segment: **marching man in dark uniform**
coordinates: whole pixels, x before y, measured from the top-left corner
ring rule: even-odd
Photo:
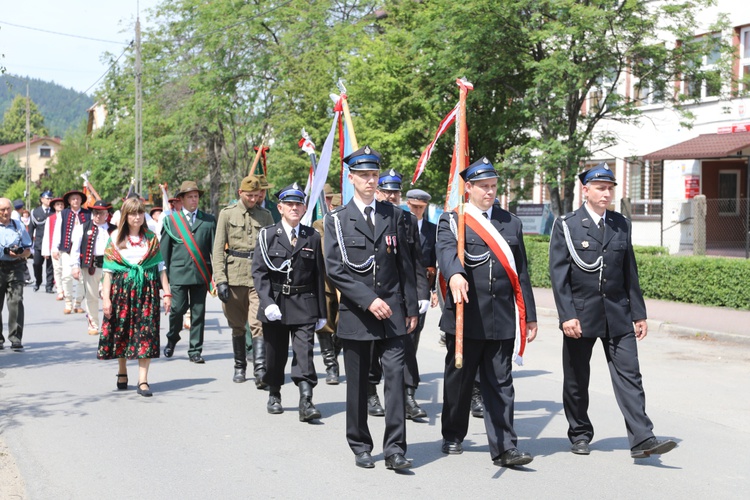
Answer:
[[[218,297],[223,302],[222,307],[232,332],[232,342],[234,357],[234,371],[233,382],[244,383],[246,379],[247,356],[245,339],[246,325],[249,323],[252,334],[253,356],[255,382],[257,389],[264,389],[266,385],[263,379],[266,372],[265,351],[262,326],[258,316],[259,299],[254,284],[251,271],[254,252],[261,227],[274,224],[269,211],[259,206],[261,189],[259,179],[253,175],[243,178],[238,191],[239,201],[223,209],[219,214],[213,251],[213,269]]]
[[[633,459],[666,453],[677,445],[673,440],[657,441],[652,431],[653,425],[645,411],[645,398],[639,366],[636,340],[641,340],[647,336],[646,308],[640,286],[631,239],[631,222],[619,213],[607,210],[613,199],[616,182],[614,174],[604,162],[593,168],[580,174],[585,204],[577,210],[558,218],[555,222],[550,242],[550,276],[563,337],[563,369],[564,373],[563,404],[569,425],[568,434],[574,454],[589,455],[594,432],[588,413],[589,399],[588,390],[592,349],[598,337],[602,342],[617,402],[624,417]]]
[[[416,275],[416,281],[420,319],[426,314],[430,304],[430,294],[429,283],[422,253],[419,232],[419,224],[416,216],[407,211],[404,218],[407,238],[406,244],[412,260]],[[420,380],[417,359],[417,350],[420,328],[419,323],[407,338],[405,354],[405,392],[406,418],[411,420],[426,417],[426,413],[418,404],[415,398],[415,394]],[[379,200],[391,203],[398,207],[401,206],[402,175],[391,168],[389,171],[381,174],[379,179],[377,196]],[[384,411],[377,395],[376,387],[382,377],[382,369],[378,360],[374,355],[370,371],[370,384],[368,388],[368,414],[374,416],[384,416]]]
[[[108,224],[107,219],[111,209],[111,205],[103,200],[97,200],[92,208],[92,219],[75,227],[72,238],[73,242],[71,249],[72,271],[73,278],[80,282],[85,291],[85,299],[89,335],[98,335],[100,326],[99,315],[99,286],[102,280],[102,272],[104,253],[110,234],[114,228]]]
[[[284,382],[284,372],[291,338],[293,355],[291,379],[300,388],[299,421],[306,422],[320,418],[321,414],[312,403],[313,388],[317,385],[317,375],[313,361],[314,333],[326,322],[323,258],[320,236],[312,227],[301,225],[300,221],[305,212],[305,196],[296,183],[283,189],[276,194],[279,200],[278,208],[281,215],[281,221],[272,226],[261,229],[253,261],[252,273],[260,304],[257,318],[263,323],[263,334],[266,350],[266,371],[265,380],[269,387],[268,412],[272,414],[283,413],[280,390]]]
[[[203,364],[202,349],[204,337],[206,295],[212,288],[212,273],[211,258],[216,230],[216,218],[198,209],[200,198],[204,193],[194,181],[183,181],[176,196],[181,200],[182,209],[164,216],[160,247],[167,271],[171,292],[173,296],[169,317],[169,328],[164,355],[168,358],[172,357],[183,326],[183,318],[186,312],[190,311],[190,327],[188,355],[190,361],[197,364]]]
[[[34,244],[33,259],[33,267],[35,279],[34,291],[38,291],[42,284],[43,278],[43,267],[46,266],[45,289],[47,293],[54,293],[54,287],[53,264],[52,259],[46,258],[42,255],[42,245],[47,219],[54,211],[50,205],[53,195],[51,191],[47,190],[40,195],[40,205],[31,212],[31,223],[30,227],[32,240]]]
[[[6,198],[0,198],[0,350],[4,349],[4,343],[5,339],[2,333],[2,307],[7,297],[8,317],[8,337],[11,343],[11,349],[16,350],[24,349],[22,343],[24,324],[24,308],[23,299],[24,277],[24,269],[27,269],[26,260],[31,253],[32,241],[22,223],[11,219],[11,214],[13,207],[10,200]]]
[[[371,455],[373,442],[367,423],[367,390],[371,356],[374,349],[382,364],[385,386],[385,430],[383,450],[388,470],[410,468],[412,463],[405,458],[406,442],[404,387],[404,353],[407,333],[413,330],[417,323],[418,309],[414,267],[406,242],[405,214],[400,208],[375,200],[381,155],[367,146],[352,153],[344,159],[350,169],[348,179],[354,186],[354,196],[349,203],[327,214],[325,220],[325,259],[328,276],[340,293],[338,336],[342,339],[347,380],[347,440],[355,456],[355,465],[365,468],[375,467]]]
[[[437,237],[437,257],[441,271],[448,281],[450,290],[440,323],[441,329],[446,332],[447,351],[444,380],[444,399],[442,416],[443,454],[459,454],[463,452],[462,443],[468,430],[472,388],[478,371],[485,406],[484,419],[491,457],[495,464],[501,466],[525,465],[532,461],[532,455],[517,449],[517,436],[513,428],[514,410],[514,391],[511,367],[513,358],[521,355],[524,341],[532,342],[537,332],[535,304],[528,272],[521,220],[494,203],[497,190],[497,173],[487,158],[483,158],[461,172],[469,198],[466,205],[465,264],[461,264],[457,254],[457,217],[455,212],[445,213],[440,218]],[[455,368],[455,302],[464,302],[464,360],[462,369]]]
[[[66,206],[60,215],[61,223],[54,233],[52,258],[60,259],[62,270],[62,286],[65,303],[64,314],[79,313],[85,312],[81,305],[84,295],[84,286],[76,281],[72,275],[73,263],[70,253],[73,242],[73,231],[76,226],[81,225],[91,220],[91,211],[82,208],[82,203],[86,195],[81,191],[74,190],[67,193],[62,197]]]

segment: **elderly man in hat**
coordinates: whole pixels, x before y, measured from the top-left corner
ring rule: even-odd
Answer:
[[[91,210],[91,220],[75,227],[73,233],[73,242],[70,253],[72,262],[72,275],[77,280],[82,281],[85,292],[85,302],[87,314],[89,335],[98,335],[100,326],[99,315],[99,286],[101,282],[104,253],[110,232],[115,228],[106,222],[112,208],[110,204],[102,200],[97,200]]]
[[[190,361],[197,364],[203,364],[202,349],[204,337],[206,295],[212,288],[212,254],[217,225],[215,217],[199,209],[200,198],[204,193],[194,181],[183,181],[176,196],[182,203],[182,209],[164,217],[160,247],[166,268],[172,296],[172,302],[169,317],[169,328],[164,354],[167,358],[172,357],[183,326],[183,316],[189,309],[191,316],[188,355]]]
[[[329,278],[340,292],[338,335],[342,341],[347,378],[347,440],[355,456],[355,465],[365,468],[375,467],[372,457],[373,442],[367,422],[368,376],[373,351],[382,364],[385,389],[385,433],[383,447],[386,468],[399,470],[411,467],[411,462],[405,458],[407,446],[406,439],[404,383],[404,356],[408,334],[416,327],[419,310],[416,287],[416,275],[406,232],[406,213],[396,206],[375,200],[381,155],[366,145],[345,158],[350,170],[348,177],[354,188],[354,196],[349,203],[327,214],[325,218],[325,261]]]
[[[45,190],[40,197],[40,205],[35,208],[31,213],[30,235],[34,241],[33,266],[35,280],[34,291],[38,291],[42,285],[43,277],[43,270],[46,260],[46,271],[45,275],[46,279],[45,288],[47,293],[54,293],[54,275],[53,264],[51,259],[45,259],[42,254],[42,245],[47,219],[53,211],[50,205],[53,195],[51,191]]]
[[[275,224],[269,211],[259,206],[261,199],[261,185],[257,176],[251,175],[243,178],[238,191],[239,201],[223,209],[219,215],[213,253],[214,277],[219,299],[223,302],[222,307],[232,332],[232,344],[234,356],[234,382],[243,383],[246,379],[247,356],[245,334],[248,322],[252,333],[253,358],[255,381],[257,389],[263,389],[268,386],[263,380],[266,370],[262,325],[258,318],[259,300],[251,270],[254,253],[261,228]]]
[[[62,286],[65,303],[64,314],[85,312],[81,305],[84,295],[84,289],[83,285],[76,286],[76,281],[72,274],[74,262],[70,254],[73,243],[74,228],[91,220],[91,211],[81,207],[86,195],[81,191],[73,190],[66,193],[63,198],[66,207],[60,215],[60,224],[56,229],[53,238],[53,247],[52,258],[60,259],[62,270]]]
[[[430,295],[429,284],[424,266],[417,219],[412,213],[406,213],[404,219],[407,237],[407,245],[416,275],[416,282],[420,316],[426,314],[430,303]],[[406,418],[413,420],[419,418],[426,417],[426,413],[418,404],[415,397],[416,390],[420,381],[416,352],[418,337],[415,329],[407,338],[405,356],[405,392]],[[388,202],[400,207],[401,203],[402,175],[391,168],[389,171],[380,174],[378,185],[377,198],[381,201]],[[382,369],[377,357],[373,357],[369,376],[370,382],[368,389],[368,414],[374,416],[383,416],[385,412],[380,402],[376,388],[382,376]]]
[[[442,453],[459,454],[463,452],[462,442],[467,435],[473,383],[478,372],[485,408],[484,419],[491,458],[496,466],[518,466],[530,463],[533,456],[517,449],[517,436],[513,428],[514,408],[514,392],[511,364],[517,350],[519,355],[524,334],[528,342],[534,341],[537,331],[535,304],[528,272],[521,220],[495,203],[498,175],[487,158],[482,158],[461,172],[469,198],[466,205],[465,264],[457,256],[457,216],[455,212],[444,213],[440,219],[436,246],[438,262],[450,288],[440,324],[441,329],[446,332],[447,357],[445,366],[442,423]],[[463,368],[457,369],[454,361],[456,348],[456,305],[459,301],[464,303],[463,354]]]
[[[632,458],[641,458],[666,453],[677,445],[673,440],[658,440],[653,433],[653,425],[645,411],[645,400],[636,342],[645,338],[648,331],[645,302],[640,288],[636,262],[631,241],[631,222],[621,214],[608,210],[614,199],[615,176],[605,162],[579,174],[584,202],[580,209],[556,218],[550,242],[549,270],[563,338],[563,405],[569,425],[568,436],[573,454],[588,455],[594,431],[588,412],[589,400],[590,358],[597,338],[601,339],[616,399],[625,420]]]
[[[7,296],[8,314],[8,336],[13,350],[23,349],[22,341],[24,324],[24,307],[23,303],[24,271],[26,267],[26,260],[31,253],[32,241],[22,223],[11,219],[11,212],[13,208],[10,200],[6,198],[0,198],[0,309]],[[0,349],[4,348],[5,339],[2,333],[2,322],[0,318]]]
[[[313,360],[314,334],[316,327],[320,328],[326,322],[323,259],[320,235],[311,227],[301,225],[300,221],[306,210],[304,193],[296,183],[282,189],[276,194],[282,219],[274,225],[261,229],[253,260],[252,273],[260,303],[258,317],[263,325],[263,337],[265,342],[267,371],[265,380],[269,387],[269,398],[266,410],[273,415],[283,413],[280,390],[284,382],[284,372],[291,338],[293,357],[291,373],[292,381],[299,387],[299,421],[306,422],[319,418],[321,414],[312,403],[313,389],[317,384],[317,375]]]

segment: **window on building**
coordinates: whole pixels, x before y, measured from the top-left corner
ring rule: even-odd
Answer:
[[[42,158],[51,158],[51,148],[47,147],[41,147],[39,150],[39,156]]]
[[[634,65],[633,72],[634,81],[632,95],[636,106],[642,106],[661,103],[664,101],[664,81],[658,81],[655,77],[656,69],[652,59],[641,60],[638,64]]]
[[[730,215],[734,216],[739,215],[740,175],[740,170],[719,170],[718,195],[718,207],[719,215]]]
[[[590,113],[598,113],[605,104],[609,91],[613,85],[614,71],[608,70],[596,79],[596,83],[589,92],[588,99],[588,109]]]
[[[721,89],[721,73],[718,65],[720,61],[721,55],[719,44],[720,40],[718,36],[714,36],[709,39],[707,43],[711,43],[708,54],[703,56],[700,63],[699,77],[692,79],[687,79],[684,81],[683,92],[688,96],[695,99],[700,99],[708,97],[719,96]]]
[[[629,184],[629,197],[631,201],[631,209],[633,218],[660,218],[662,213],[662,181],[663,169],[662,162],[646,161],[644,162],[635,162],[629,163],[629,171],[630,175]]]
[[[743,89],[746,91],[750,91],[750,28],[743,28],[740,33],[740,47],[739,74],[739,78],[743,80]]]

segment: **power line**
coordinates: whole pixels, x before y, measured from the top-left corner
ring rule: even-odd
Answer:
[[[63,33],[45,29],[26,26],[8,22],[6,21],[0,21],[0,25],[1,24],[18,28],[47,33],[62,36],[87,40],[92,41],[96,41],[106,43],[118,44],[119,45],[128,44],[128,42],[108,40],[89,37],[78,35]]]
[[[89,91],[98,83],[112,70],[122,57],[128,49],[129,49],[134,45],[132,40],[128,45],[122,52],[101,76],[90,86],[82,93],[85,94]]]

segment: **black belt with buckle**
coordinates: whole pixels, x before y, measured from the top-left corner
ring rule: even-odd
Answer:
[[[229,255],[236,256],[236,257],[252,259],[254,254],[254,251],[247,252],[228,249],[227,248],[226,253]]]
[[[297,286],[285,284],[271,283],[273,291],[280,292],[284,295],[300,294],[301,293],[314,291],[314,286],[311,284]]]

